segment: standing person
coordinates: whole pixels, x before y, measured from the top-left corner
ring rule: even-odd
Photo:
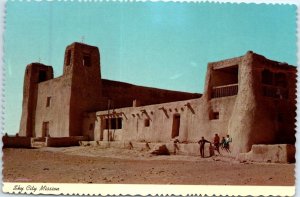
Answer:
[[[220,156],[219,146],[220,144],[220,136],[219,138],[218,134],[215,134],[214,140],[213,143],[215,147],[215,151],[216,149]]]
[[[222,151],[225,147],[225,143],[226,143],[225,137],[222,137],[221,143],[220,143]]]
[[[173,141],[174,145],[174,154],[175,156],[177,151],[178,152],[179,151],[179,147],[178,147],[177,143],[179,143],[179,140],[177,138]]]
[[[230,152],[229,145],[230,142],[232,142],[232,138],[228,137],[230,136],[228,134],[225,139],[225,146],[224,146],[226,151],[229,152]]]
[[[204,139],[203,135],[201,139],[201,140],[198,141],[198,143],[200,146],[200,154],[203,159],[204,155],[204,147],[205,143],[210,143],[210,144],[212,143]]]

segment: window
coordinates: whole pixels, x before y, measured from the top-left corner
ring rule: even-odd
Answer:
[[[222,97],[233,96],[238,94],[238,80],[239,66],[237,65],[227,65],[229,66],[219,68],[215,68],[212,70],[211,79],[212,90],[211,93],[212,93],[211,98],[218,98]]]
[[[122,129],[122,118],[111,118],[109,119],[105,119],[105,129]]]
[[[50,107],[51,103],[51,97],[47,97],[46,107]]]
[[[275,76],[275,85],[279,87],[287,87],[287,82],[286,75],[283,73],[276,73]]]
[[[212,120],[220,119],[219,118],[219,112],[211,112],[210,115],[209,119]]]
[[[91,61],[90,56],[85,54],[83,57],[83,66],[89,67],[90,65],[91,67]]]
[[[67,66],[70,65],[71,61],[71,50],[68,50],[67,55],[66,64]]]
[[[118,118],[118,125],[121,130],[122,128],[122,118]]]
[[[112,118],[111,121],[111,129],[116,129],[117,127],[117,119],[116,118]]]
[[[144,120],[144,125],[145,127],[149,127],[150,125],[150,118],[149,120],[148,118]]]
[[[268,70],[265,69],[262,73],[262,84],[263,82],[262,91],[264,92],[262,92],[264,96],[269,97],[280,99],[288,99],[289,91],[287,87],[288,87],[288,82],[286,74],[281,72],[277,73],[273,73]]]
[[[266,69],[262,71],[262,82],[263,84],[272,85],[273,81],[273,73],[268,70],[266,70]]]
[[[219,112],[213,112],[213,119],[219,119]]]
[[[216,68],[212,70],[211,79],[211,83],[213,87],[220,86],[224,86],[234,84],[238,84],[238,80],[239,66],[237,65],[228,65],[228,66],[220,68]]]
[[[46,80],[47,76],[47,75],[46,71],[42,70],[40,70],[39,73],[39,82],[42,82]]]

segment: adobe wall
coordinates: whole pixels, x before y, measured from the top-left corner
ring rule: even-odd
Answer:
[[[296,68],[286,65],[281,67],[279,62],[270,61],[263,57],[250,52],[248,52],[243,58],[241,63],[239,66],[239,76],[244,76],[239,78],[239,93],[237,96],[231,118],[229,122],[228,131],[233,139],[238,139],[238,141],[233,141],[233,153],[236,154],[250,151],[252,145],[255,144],[294,143],[294,134],[295,130],[294,126],[295,110],[294,98],[295,90],[295,76]],[[275,65],[276,69],[288,71],[291,75],[289,80],[290,90],[290,100],[268,97],[263,95],[263,87],[261,79],[261,73],[263,69],[270,68],[270,64]],[[279,124],[276,115],[277,117],[278,112],[283,110],[283,117],[287,122],[282,124],[280,131],[278,127]]]
[[[211,142],[216,132],[221,136],[225,136],[227,132],[226,128],[229,120],[231,111],[234,105],[235,97],[233,96],[209,103],[201,98],[197,99],[182,101],[153,105],[115,109],[115,115],[113,115],[113,111],[110,111],[110,117],[123,117],[122,129],[110,129],[111,140],[117,141],[121,140],[130,141],[165,142],[169,142],[173,139],[172,135],[173,119],[174,115],[180,115],[179,137],[175,137],[182,142],[197,142],[203,136]],[[96,113],[90,113],[85,116],[83,128],[84,134],[90,136],[90,140],[101,140],[108,141],[107,137],[108,129],[104,129],[103,123],[107,117],[108,111],[100,111]],[[220,111],[220,119],[216,120],[209,120],[210,108]],[[145,119],[150,119],[150,126],[145,126]]]
[[[132,107],[109,110],[110,118],[114,118],[121,117],[123,122],[122,129],[110,129],[110,138],[108,138],[108,130],[105,125],[105,121],[108,117],[108,111],[101,111],[87,114],[84,119],[83,132],[94,140],[136,141],[137,142],[145,141],[150,142],[170,142],[172,139],[173,115],[180,115],[180,120],[179,135],[177,138],[182,142],[196,142],[203,136],[207,139],[212,141],[215,133],[218,133],[220,137],[225,137],[228,133],[233,140],[230,146],[233,155],[250,151],[252,145],[262,143],[270,144],[283,143],[294,143],[295,103],[295,68],[287,65],[282,66],[280,63],[272,61],[249,51],[246,55],[218,62],[209,63],[206,78],[204,93],[201,98],[188,100],[136,107]],[[290,88],[288,98],[277,98],[264,93],[265,84],[262,84],[261,74],[264,69],[270,67],[277,72],[287,73],[288,88]],[[214,90],[221,87],[224,95],[228,94],[230,88],[236,88],[236,95],[233,95],[216,97]],[[150,119],[150,126],[145,126],[145,119]],[[278,114],[282,114],[283,120],[278,121]],[[224,80],[220,72],[224,74]],[[236,76],[230,74],[232,71]],[[216,117],[211,115],[217,113]]]
[[[61,137],[57,138],[47,137],[46,140],[46,145],[49,147],[64,147],[75,146],[79,146],[79,141],[84,141],[88,139],[87,137],[83,136],[71,136],[69,137]]]
[[[69,133],[70,115],[69,117],[70,109],[71,82],[71,78],[67,76],[62,76],[48,81],[42,82],[38,84],[38,93],[36,113],[35,128],[34,132],[36,137],[48,137],[42,134],[43,126],[43,122],[49,122],[49,135],[52,137],[68,137]],[[50,97],[50,106],[47,106],[47,98]]]
[[[274,144],[270,145],[262,144],[254,144],[256,145],[252,145],[251,151],[250,151],[246,153],[242,153],[238,154],[237,159],[243,162],[247,161],[262,162],[283,163],[294,163],[295,161],[295,145],[287,144]]]
[[[162,103],[192,99],[201,97],[201,94],[183,92],[166,90],[155,88],[139,86],[122,82],[115,81],[104,79],[102,79],[102,92],[103,96],[112,100],[115,108],[127,107],[131,107],[134,100],[138,101],[140,106],[155,104]]]
[[[244,56],[240,57],[213,63],[209,63],[208,68],[208,77],[213,79],[213,70],[217,69],[221,69],[231,65],[238,65],[238,92],[230,114],[228,114],[229,119],[226,125],[223,129],[226,130],[226,134],[229,134],[232,139],[231,148],[234,155],[240,152],[245,152],[249,151],[249,147],[251,143],[253,143],[250,139],[251,132],[253,132],[254,127],[255,123],[254,114],[254,109],[256,105],[256,102],[254,98],[254,89],[253,84],[255,79],[253,74],[252,63],[249,59],[248,54]],[[206,81],[206,88],[207,92],[206,94],[210,102],[217,102],[222,99],[227,97],[216,98],[212,98],[212,90],[214,85],[213,80],[208,80],[210,81]],[[219,83],[216,84],[219,85]]]
[[[228,123],[230,119],[235,102],[236,96],[229,96],[216,99],[211,99],[211,89],[212,85],[211,81],[215,80],[211,74],[213,67],[210,65],[206,76],[205,91],[201,98],[158,104],[136,107],[132,107],[117,109],[113,111],[121,117],[122,117],[123,121],[122,129],[110,130],[112,136],[116,136],[113,140],[145,141],[152,142],[168,142],[172,139],[173,115],[180,115],[180,120],[179,135],[177,138],[181,141],[192,142],[196,142],[203,136],[207,139],[212,141],[215,133],[225,137],[228,133]],[[108,140],[107,133],[108,129],[104,129],[103,120],[107,118],[108,110],[89,114],[85,118],[83,126],[83,132],[94,140]],[[137,87],[131,87],[131,84],[125,84],[107,81],[103,82],[102,84],[104,88],[111,88],[113,93],[118,92],[123,97],[130,95],[126,91],[130,92]],[[239,64],[241,58],[234,58],[224,61],[227,65],[234,65]],[[218,112],[219,116],[217,120],[210,117],[213,112]],[[141,86],[141,90],[135,92],[143,92],[144,89],[146,94],[151,93],[151,89],[148,90]],[[150,127],[145,127],[145,121],[148,117],[150,120]],[[187,98],[193,95],[192,94],[186,94]],[[112,108],[109,112],[112,118]],[[156,98],[159,98],[158,93],[156,93]],[[109,87],[105,82],[109,82]],[[199,95],[193,94],[197,97]]]
[[[3,148],[31,148],[31,137],[27,137],[15,136],[17,137],[9,136],[3,136],[2,140],[3,142]]]
[[[220,66],[220,63],[213,66],[208,66],[208,71],[206,76],[205,91],[201,98],[158,104],[135,107],[122,108],[114,110],[115,116],[113,114],[112,110],[109,111],[111,118],[116,117],[122,117],[123,122],[122,129],[110,130],[110,136],[118,136],[112,140],[140,141],[155,142],[169,142],[174,139],[172,136],[173,118],[176,114],[180,116],[179,136],[177,138],[182,142],[197,142],[203,136],[211,142],[216,132],[221,137],[228,135],[228,123],[231,117],[233,108],[236,100],[236,95],[215,99],[211,99],[212,82],[214,79],[211,74],[214,66]],[[107,117],[108,111],[99,111],[95,113],[90,113],[84,118],[83,131],[85,134],[90,136],[92,140],[108,140],[108,129],[104,129],[104,121]],[[240,63],[241,58],[234,58],[223,62],[222,64],[230,65],[233,64],[235,65]],[[218,112],[218,119],[211,118],[211,114],[214,112]],[[150,118],[150,123],[149,127],[145,126],[145,120]]]
[[[256,144],[262,143],[277,144],[281,143],[288,144],[294,144],[296,139],[295,138],[296,102],[296,68],[285,63],[276,62],[271,60],[268,60],[262,56],[254,54],[254,62],[255,78],[257,79],[255,89],[256,89],[257,105],[258,112],[256,117],[257,121],[257,125],[256,126],[261,128],[261,133],[271,133],[271,135],[263,136],[255,141]],[[266,69],[272,73],[273,77],[272,84],[268,85],[263,84],[262,73]],[[280,86],[276,85],[276,74],[283,74],[287,77],[283,81],[284,85]],[[270,94],[266,95],[264,91],[267,86],[270,89],[277,89],[275,95]],[[260,135],[253,133],[254,137],[260,136]],[[261,82],[258,85],[257,81]],[[265,140],[269,138],[269,141]],[[271,137],[272,133],[274,135]]]

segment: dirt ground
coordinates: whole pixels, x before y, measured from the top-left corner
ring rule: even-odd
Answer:
[[[241,163],[232,159],[220,156],[216,156],[208,158],[202,158],[194,156],[180,156],[176,155],[166,156],[152,156],[149,152],[143,151],[120,149],[102,149],[95,147],[82,147],[52,148],[47,147],[36,149],[3,149],[3,162],[4,160],[3,177],[3,182],[41,182],[64,183],[108,183],[131,184],[175,184],[216,185],[274,185],[291,186],[295,184],[294,172],[295,164],[281,164]]]

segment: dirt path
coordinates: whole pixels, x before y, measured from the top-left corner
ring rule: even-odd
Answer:
[[[4,163],[3,176],[4,182],[45,182],[68,183],[118,183],[127,184],[131,183],[152,184],[195,184],[226,185],[294,185],[294,164],[269,164],[247,163],[240,163],[231,159],[218,157],[202,159],[198,157],[186,156],[152,156],[147,152],[141,152],[134,150],[106,149],[100,149],[96,147],[72,147],[68,148],[53,148],[31,149],[3,149],[4,154],[3,159]]]

